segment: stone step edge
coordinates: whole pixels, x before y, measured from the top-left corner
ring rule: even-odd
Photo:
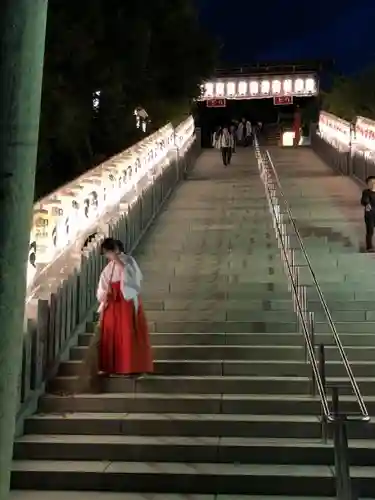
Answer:
[[[278,365],[282,366],[297,365],[300,367],[310,366],[306,361],[293,360],[269,360],[265,359],[249,360],[239,360],[217,359],[213,360],[201,359],[191,359],[187,360],[173,359],[157,359],[153,361],[155,365],[162,364],[208,364],[206,365],[219,364],[250,365],[250,366],[267,364]],[[350,366],[374,366],[374,361],[363,361],[359,360],[350,362]],[[68,360],[60,362],[63,364],[82,365],[82,360]],[[342,361],[334,360],[325,360],[327,365],[342,366]],[[223,345],[219,345],[211,347],[220,347]],[[210,347],[203,344],[202,347]],[[189,348],[189,345],[185,346]],[[276,348],[278,346],[272,346]],[[295,346],[299,348],[301,346]]]
[[[120,493],[110,492],[84,491],[77,492],[65,491],[18,490],[11,490],[9,500],[337,500],[333,497],[312,497],[291,496],[246,495],[219,495],[201,494],[193,495],[162,493],[164,494],[149,493],[145,494],[137,493]],[[366,499],[359,498],[356,500],[375,500],[367,497]]]
[[[291,376],[239,375],[167,375],[157,374],[139,378],[132,380],[119,375],[119,376],[110,377],[106,380],[120,380],[138,385],[138,383],[142,383],[150,381],[154,382],[175,381],[199,381],[204,380],[210,382],[219,382],[223,381],[238,382],[273,382],[277,383],[286,382],[310,382],[310,377],[306,376],[290,375]],[[348,377],[327,376],[327,380],[334,384],[341,386],[345,384],[349,386]],[[375,377],[356,377],[356,381],[360,383],[375,383]],[[78,374],[69,376],[56,376],[55,379],[64,380],[75,380],[79,378]]]
[[[315,403],[320,404],[319,399],[306,395],[306,396],[284,393],[262,395],[264,394],[219,394],[203,393],[205,394],[193,393],[180,394],[178,393],[162,393],[138,391],[136,394],[136,399],[144,398],[145,399],[162,399],[185,400],[224,400],[229,401],[231,400],[254,401],[258,402],[263,401],[270,401],[294,403]],[[101,393],[97,394],[91,393],[83,393],[75,395],[69,394],[51,394],[47,393],[42,396],[43,400],[84,399],[135,399],[135,393],[120,393],[112,392],[110,393]],[[340,401],[347,402],[353,402],[357,401],[356,396],[344,395],[340,395]],[[375,396],[370,395],[366,397],[366,403],[375,403]],[[227,413],[222,415],[229,415]],[[130,412],[133,414],[136,412]]]
[[[70,444],[99,446],[104,445],[145,446],[181,446],[186,447],[197,446],[201,447],[212,446],[228,447],[281,448],[317,448],[332,449],[333,446],[332,441],[324,442],[318,438],[284,438],[279,437],[271,438],[213,436],[196,436],[192,437],[178,436],[165,436],[161,435],[153,436],[148,436],[134,435],[126,436],[118,434],[114,435],[105,435],[57,434],[27,434],[20,438],[16,439],[15,443],[28,445],[39,444],[53,445]],[[349,439],[349,448],[375,449],[375,439]]]
[[[334,473],[330,466],[292,465],[265,464],[260,466],[256,464],[232,464],[210,463],[179,463],[177,468],[175,463],[165,462],[119,462],[93,461],[33,460],[22,460],[12,462],[12,472],[45,473],[51,474],[55,472],[60,475],[65,473],[84,474],[90,473],[103,474],[111,474],[111,468],[113,474],[136,475],[178,475],[227,476],[262,476],[266,477],[270,475],[282,477],[300,477],[305,475],[310,478],[332,478]],[[351,477],[366,478],[374,480],[375,476],[375,466],[351,466]]]

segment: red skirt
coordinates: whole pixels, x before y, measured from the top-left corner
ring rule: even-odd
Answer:
[[[112,283],[107,306],[103,312],[101,323],[101,337],[100,341],[99,366],[100,371],[110,374],[120,374],[124,375],[148,373],[153,373],[153,363],[147,324],[141,300],[138,297],[138,310],[136,311],[133,301],[124,299],[120,289],[120,282]]]

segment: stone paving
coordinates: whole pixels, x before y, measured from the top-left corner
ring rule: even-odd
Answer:
[[[305,495],[328,497],[334,495],[332,445],[321,442],[319,421],[320,402],[309,395],[311,369],[305,362],[302,336],[299,331],[262,185],[252,150],[239,150],[230,167],[224,168],[216,151],[204,152],[189,179],[180,186],[138,252],[138,259],[145,276],[143,297],[150,325],[156,371],[154,376],[134,381],[121,378],[108,378],[98,394],[69,395],[69,389],[75,378],[91,337],[89,332],[80,336],[78,345],[72,349],[70,360],[63,363],[54,383],[58,394],[46,394],[40,401],[40,413],[27,420],[25,435],[16,441],[12,481],[15,489],[51,490],[51,499],[65,500],[64,493],[52,494],[52,490],[69,490],[69,496],[79,489],[81,499],[113,500],[119,491],[126,500],[161,499],[155,492],[160,492],[165,500],[192,500],[267,499],[267,495],[277,495],[278,500]],[[364,429],[355,429],[351,435],[353,477],[362,494],[369,496],[374,485],[373,425]],[[375,412],[372,362],[375,346],[368,345],[365,334],[354,331],[350,321],[341,317],[345,333],[352,345],[351,353],[363,380],[371,410]],[[321,319],[317,324],[317,340],[327,343],[327,375],[331,380],[342,381],[343,373],[336,348],[329,344],[327,326]],[[328,283],[327,295],[337,305],[336,314],[344,313],[349,296],[340,295],[341,270],[333,275],[337,282]],[[303,169],[292,156],[309,153],[282,151],[277,159],[296,166],[295,171]],[[336,249],[332,241],[318,237],[314,244],[325,255]],[[14,492],[11,500],[35,500],[35,492]],[[351,411],[356,403],[347,389],[342,399],[344,409]],[[293,200],[298,202],[301,186],[293,184]],[[89,494],[84,490],[109,491]]]

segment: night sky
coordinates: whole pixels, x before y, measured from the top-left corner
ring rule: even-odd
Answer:
[[[335,59],[337,68],[345,72],[355,71],[375,61],[375,0],[234,0],[196,0],[199,6],[203,23],[219,40],[222,46],[221,59],[226,62],[241,64],[257,61],[266,61],[312,59]]]

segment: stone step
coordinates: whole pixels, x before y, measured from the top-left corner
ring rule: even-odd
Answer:
[[[143,301],[168,301],[173,300],[195,302],[206,300],[214,301],[219,300],[227,300],[231,301],[246,300],[252,301],[257,300],[264,300],[269,301],[274,300],[286,300],[290,302],[291,298],[291,294],[286,283],[281,285],[272,283],[258,283],[256,290],[251,289],[248,285],[244,286],[243,284],[235,286],[231,285],[219,291],[212,287],[209,289],[200,289],[199,287],[195,289],[174,291],[173,294],[167,290],[162,290],[155,288],[150,290],[144,289],[142,295]],[[354,300],[354,291],[348,292],[339,295],[339,299],[350,300]],[[330,297],[338,298],[336,294],[331,294]]]
[[[128,435],[80,435],[76,433],[69,435],[65,434],[47,435],[30,434],[16,440],[14,450],[14,460],[46,460],[87,461],[94,460],[99,461],[104,458],[111,462],[132,461],[157,462],[203,462],[284,465],[334,465],[334,453],[332,442],[325,443],[319,438],[310,438],[304,435],[301,439],[284,435],[284,437],[248,437],[256,432],[249,427],[249,435],[240,437],[212,436],[191,437],[163,435],[152,436]],[[351,466],[375,466],[375,441],[367,439],[350,441],[349,460]]]
[[[159,360],[165,359],[172,360],[215,360],[220,359],[228,361],[253,360],[289,361],[304,360],[304,348],[302,342],[300,346],[294,346],[282,345],[278,346],[268,345],[251,345],[247,344],[243,345],[195,345],[154,345],[153,349],[154,359]],[[349,357],[351,362],[373,361],[375,353],[375,346],[366,346],[352,346],[345,348],[350,353]],[[341,357],[336,346],[329,345],[325,348],[327,361],[340,361]],[[87,348],[83,346],[71,348],[71,360],[75,361],[79,361],[83,359]]]
[[[150,332],[170,333],[223,333],[260,333],[265,332],[274,333],[288,333],[297,331],[297,324],[291,321],[282,323],[269,321],[201,321],[167,321],[149,322],[149,328]],[[338,323],[338,325],[350,325],[338,330],[346,333],[356,331],[364,333],[374,331],[372,328],[373,323],[367,323],[363,324],[345,322],[347,323]],[[318,333],[328,331],[325,323],[316,323]],[[357,328],[357,324],[362,327]]]
[[[259,376],[288,377],[292,376],[305,377],[311,377],[311,369],[309,364],[304,361],[279,361],[267,360],[237,361],[209,360],[201,359],[203,360],[159,360],[154,363],[155,374],[160,375],[179,375],[252,376]],[[375,378],[375,364],[371,361],[367,362],[361,362],[351,363],[351,367],[356,377],[368,377]],[[67,361],[60,364],[58,375],[62,377],[70,377],[80,375],[82,367],[80,361]],[[342,362],[326,362],[326,373],[328,377],[346,377],[346,372]]]
[[[221,299],[211,300],[205,299],[199,300],[193,299],[189,300],[173,299],[157,300],[155,301],[143,300],[143,306],[148,315],[150,311],[183,311],[187,310],[194,311],[200,311],[209,310],[211,311],[224,309],[228,311],[240,311],[244,310],[249,311],[288,311],[293,310],[293,304],[291,299],[279,300],[275,299],[267,300],[247,300],[242,298],[238,300],[229,300]],[[369,300],[365,301],[355,300],[349,301],[327,301],[330,311],[341,311],[348,312],[352,311],[371,312],[375,311],[375,302]],[[310,311],[321,311],[322,307],[320,301],[316,300],[308,300],[308,306]]]
[[[285,293],[288,291],[287,278],[283,276],[283,280],[274,282],[272,276],[268,276],[268,278],[261,282],[250,282],[243,283],[220,279],[216,281],[208,282],[201,280],[197,280],[192,282],[181,280],[179,282],[167,281],[160,281],[144,284],[144,295],[148,296],[158,294],[172,294],[176,299],[179,295],[191,297],[191,296],[198,297],[202,294],[206,293],[231,292],[247,294],[255,293],[258,298],[261,293],[270,291],[277,295],[280,291]],[[337,291],[337,285],[333,284],[330,291]]]
[[[322,445],[320,422],[317,416],[310,415],[224,414],[216,414],[146,413],[142,414],[132,413],[125,414],[117,413],[71,413],[61,414],[36,415],[28,418],[25,424],[25,435],[16,442],[23,442],[31,434],[38,435],[42,439],[47,438],[50,434],[58,436],[59,441],[63,440],[65,435],[106,436],[154,436],[182,437],[251,438],[261,440],[265,446],[272,444],[274,439],[283,439],[286,445],[291,439],[302,439],[308,447],[309,440],[317,439]],[[360,440],[355,442],[359,448],[374,447],[375,427],[373,421],[365,424],[352,425],[348,427],[350,446],[354,448],[354,440]],[[329,426],[328,431],[330,439],[331,430]],[[328,439],[329,447],[333,443]]]
[[[306,395],[279,394],[275,395],[197,394],[138,393],[58,395],[46,394],[41,397],[39,408],[40,413],[62,413],[66,414],[74,412],[91,413],[122,413],[124,418],[126,414],[137,414],[136,421],[145,418],[138,414],[158,413],[217,414],[231,415],[235,414],[256,415],[308,415],[315,419],[321,412],[321,404],[319,399]],[[355,397],[342,395],[340,399],[340,406],[343,412],[357,413],[359,408]],[[366,401],[367,409],[371,415],[375,415],[375,397],[367,396]]]
[[[266,284],[262,283],[257,285],[255,290],[247,285],[234,285],[229,287],[225,290],[218,291],[212,288],[203,290],[198,289],[194,290],[185,290],[174,291],[172,295],[168,290],[166,291],[156,289],[152,290],[145,290],[142,294],[144,301],[159,301],[180,300],[187,301],[217,300],[242,301],[247,300],[252,301],[261,299],[269,301],[274,300],[291,300],[291,293],[288,289],[287,284],[283,285],[271,283]],[[327,303],[339,301],[370,301],[373,291],[365,290],[359,288],[342,290],[335,286],[334,289],[324,291],[323,294]],[[308,292],[310,300],[314,301],[318,301],[318,294],[316,290],[313,286],[308,286]]]
[[[203,321],[213,321],[217,322],[224,321],[241,321],[292,323],[296,322],[296,315],[294,311],[258,311],[254,310],[244,311],[239,310],[235,311],[228,310],[223,308],[210,311],[208,310],[195,311],[190,309],[183,311],[147,311],[147,320],[152,323],[166,322]],[[334,314],[334,319],[345,321],[362,321],[371,320],[371,313],[362,311],[341,311]],[[321,313],[317,313],[316,318],[323,317]]]
[[[165,345],[170,346],[209,346],[213,347],[218,346],[248,346],[285,347],[302,347],[306,344],[303,334],[299,332],[278,334],[279,333],[181,333],[175,333],[150,333],[151,344],[156,347]],[[349,349],[352,347],[374,347],[375,341],[375,336],[371,333],[340,333],[340,338],[344,347]],[[326,348],[335,344],[331,331],[328,333],[316,333],[315,338],[315,345],[324,344]],[[79,347],[89,346],[93,334],[88,333],[79,335]]]
[[[137,494],[138,493],[95,492],[91,491],[87,492],[84,491],[80,492],[28,490],[14,490],[10,492],[10,500],[275,500],[275,496],[251,495],[202,495],[168,494],[164,493],[160,494],[155,493]],[[332,497],[306,497],[294,496],[292,500],[336,500]],[[289,496],[284,496],[278,495],[277,500],[290,500]],[[364,500],[360,498],[357,500]]]
[[[256,300],[248,300],[244,299],[238,300],[228,300],[218,299],[214,300],[200,299],[183,300],[179,299],[168,298],[164,300],[154,301],[143,300],[144,309],[149,313],[149,311],[184,311],[188,309],[191,311],[220,310],[223,308],[234,311],[239,310],[246,310],[259,311],[263,310],[272,311],[288,311],[293,310],[293,304],[291,299],[281,300],[264,300],[260,299]],[[369,301],[360,303],[363,307],[356,306],[355,309],[362,310],[371,310],[372,305],[375,311],[375,304]],[[342,302],[342,310],[347,310],[346,303]]]
[[[171,375],[167,376],[161,375],[154,375],[134,380],[122,377],[116,377],[102,378],[100,382],[100,391],[107,393],[150,393],[181,394],[185,393],[190,394],[265,394],[309,394],[311,386],[310,377],[287,376],[283,377],[261,376],[223,376]],[[66,377],[56,376],[49,386],[51,392],[65,393],[73,392],[77,386],[77,376]],[[328,386],[336,385],[340,387],[340,392],[346,396],[354,393],[347,377],[327,377]],[[375,394],[375,378],[366,377],[355,377],[363,396]]]
[[[161,321],[149,323],[149,328],[151,332],[168,333],[264,333],[292,333],[297,331],[297,324],[290,322],[278,323],[280,322],[262,321]],[[347,333],[371,333],[375,331],[375,322],[369,321],[363,322],[335,321],[336,330],[342,334]],[[315,322],[315,329],[316,333],[329,333],[331,330],[326,321]]]
[[[127,492],[137,491],[142,492],[189,493],[228,494],[297,495],[302,495],[308,492],[316,496],[334,496],[335,484],[332,468],[328,466],[286,465],[185,463],[174,464],[166,462],[121,462],[95,461],[17,461],[13,463],[12,478],[12,487],[29,489],[54,490],[58,489],[75,491],[88,490]],[[351,471],[354,487],[359,488],[363,496],[372,496],[375,484],[375,468],[370,467],[352,467]]]
[[[267,259],[261,261],[257,259],[258,265],[254,264],[246,267],[241,263],[234,265],[227,263],[220,265],[197,265],[189,267],[185,265],[183,269],[166,269],[162,279],[168,282],[177,282],[184,279],[188,282],[207,281],[215,281],[227,282],[237,277],[239,283],[243,277],[247,280],[255,282],[257,279],[272,275],[285,277],[285,273],[280,261],[272,262]],[[160,280],[160,271],[141,268],[144,275],[144,283],[152,283],[155,279]],[[341,276],[341,272],[336,274]]]
[[[195,310],[187,309],[183,311],[147,311],[147,318],[149,322],[156,322],[207,321],[237,321],[268,322],[293,323],[296,319],[296,314],[293,310],[289,311],[279,311],[239,310],[227,310],[224,306],[220,309],[208,310]],[[336,322],[375,322],[375,311],[346,310],[337,311],[330,309],[332,319]],[[320,303],[320,307],[315,309],[315,321],[322,322],[326,321],[327,317]]]

